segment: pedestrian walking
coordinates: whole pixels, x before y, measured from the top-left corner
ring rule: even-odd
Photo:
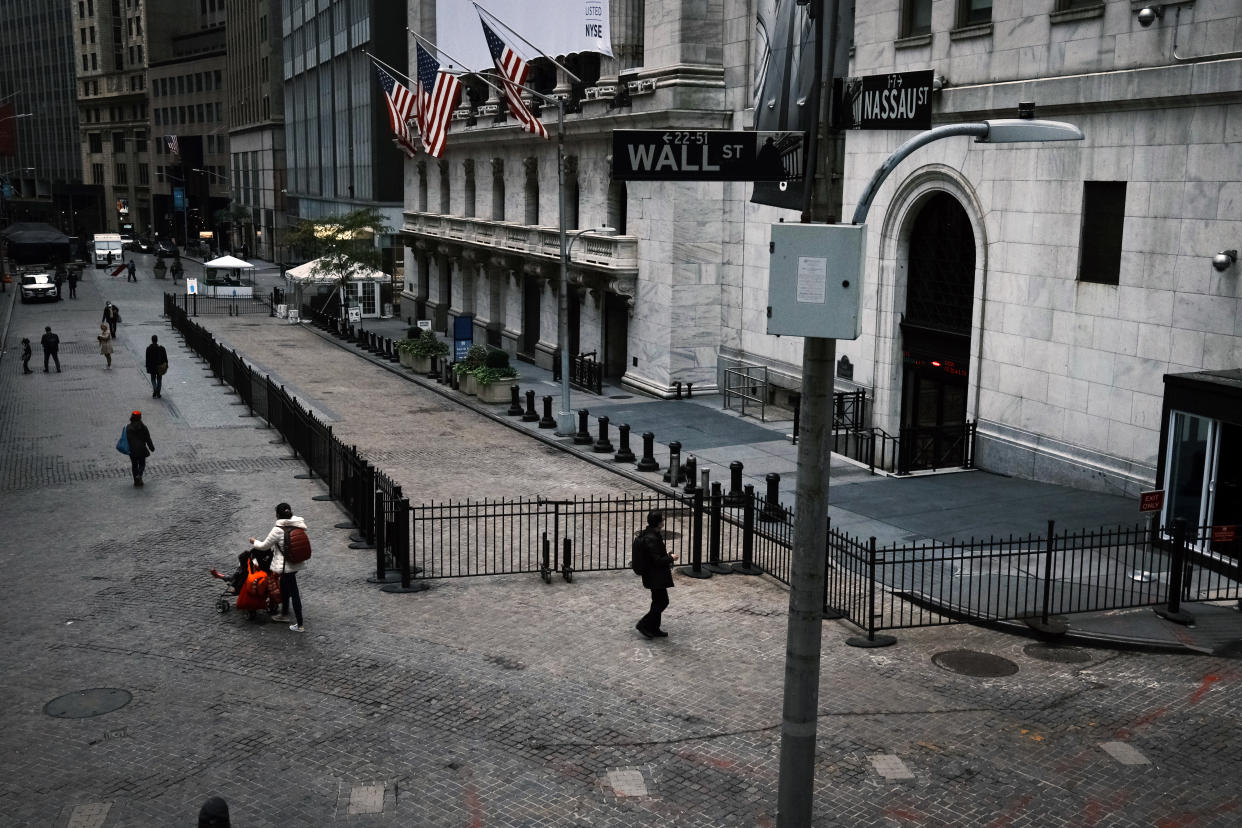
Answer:
[[[300,633],[305,631],[302,607],[296,576],[305,566],[305,560],[294,563],[290,556],[290,539],[293,529],[300,529],[304,534],[307,527],[304,518],[293,514],[291,506],[287,503],[281,503],[274,507],[277,519],[273,527],[261,543],[254,537],[249,538],[252,548],[263,551],[272,550],[272,558],[269,568],[271,573],[279,576],[282,601],[281,613],[272,616],[272,621],[289,621],[288,610],[292,604],[295,622],[289,629]]]
[[[179,280],[183,273],[181,262],[179,257],[174,259],[173,263],[170,269],[171,275],[174,282]]]
[[[99,342],[100,353],[106,357],[106,368],[110,369],[112,362],[112,354],[113,352],[112,339],[107,323],[101,323],[100,327],[100,331],[97,338]]]
[[[57,373],[61,372],[61,367],[58,354],[59,342],[59,338],[57,334],[53,333],[50,326],[45,326],[45,332],[41,339],[41,344],[44,356],[44,373],[49,372],[48,368],[49,358],[55,362]]]
[[[160,398],[162,389],[162,379],[168,368],[168,358],[166,350],[163,346],[158,344],[158,335],[152,335],[151,344],[147,346],[145,356],[146,369],[151,377],[154,398]]]
[[[106,302],[101,321],[105,323],[109,326],[111,337],[115,339],[117,326],[122,320],[117,306],[109,301]]]
[[[677,556],[668,552],[662,536],[664,517],[661,511],[655,510],[648,514],[646,527],[635,538],[632,548],[635,569],[642,577],[643,586],[650,591],[651,603],[649,611],[636,623],[635,628],[648,639],[668,636],[661,628],[662,614],[669,604],[668,589],[674,586],[671,568]]]
[[[214,796],[205,801],[201,807],[198,816],[198,828],[231,828],[230,814],[227,802],[222,798]]]
[[[77,297],[76,291],[80,272],[76,267],[71,267],[68,271],[67,277],[69,286],[69,295],[71,299],[76,299]]]
[[[131,466],[135,487],[142,487],[147,457],[155,450],[149,430],[142,421],[140,411],[135,410],[131,413],[130,420],[125,428],[131,462]]]
[[[21,342],[22,346],[22,351],[21,355],[23,371],[24,374],[30,374],[34,372],[29,369],[28,363],[32,355],[32,348],[29,338],[22,338]]]
[[[106,257],[106,264],[109,269],[114,262],[114,256],[113,251],[109,250]]]
[[[127,281],[132,281],[136,283],[136,267],[134,262],[131,257],[126,266],[127,272]]]

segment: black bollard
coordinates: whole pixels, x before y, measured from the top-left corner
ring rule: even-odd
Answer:
[[[525,393],[526,401],[526,410],[522,417],[522,422],[535,422],[540,419],[535,407],[535,391],[529,390]]]
[[[572,582],[573,576],[572,540],[569,538],[564,538],[562,542],[563,549],[562,558],[561,575],[566,582]]]
[[[614,461],[619,462],[634,462],[635,457],[630,447],[629,442],[630,426],[627,424],[622,424],[619,428],[619,436],[620,448],[614,457]]]
[[[742,482],[743,468],[743,463],[739,461],[734,461],[729,465],[730,473],[730,489],[724,500],[724,505],[728,507],[735,507],[744,504],[744,495]]]
[[[678,570],[681,574],[700,579],[712,578],[712,571],[703,565],[702,558],[702,521],[704,509],[704,498],[702,490],[698,490],[694,496],[694,503],[691,520],[691,550],[692,562],[690,566],[683,567]]]
[[[578,415],[578,429],[577,433],[573,435],[573,441],[575,445],[584,445],[591,444],[593,440],[589,432],[588,421],[589,411],[586,409],[579,409],[577,413]]]
[[[550,395],[546,395],[542,398],[543,404],[543,413],[542,417],[539,421],[538,426],[541,429],[550,429],[556,427],[556,422],[553,416],[552,411],[553,397]]]
[[[591,449],[595,453],[611,453],[614,449],[608,435],[609,424],[610,420],[607,416],[601,416],[598,420],[598,438]]]
[[[769,473],[765,478],[767,485],[766,499],[760,515],[760,520],[766,522],[784,522],[786,518],[785,511],[779,502],[779,491],[780,475],[776,473]]]
[[[713,573],[722,575],[733,574],[734,568],[728,564],[722,563],[721,558],[722,513],[723,501],[722,488],[720,482],[710,483],[709,514],[710,518],[708,567]],[[708,489],[705,470],[704,489]]]
[[[674,487],[678,486],[684,478],[684,472],[681,467],[680,456],[681,443],[677,441],[669,442],[670,459],[668,468],[663,475],[664,481]]]
[[[742,563],[733,566],[735,572],[746,575],[758,575],[763,573],[762,568],[755,566],[753,560],[754,536],[754,490],[752,485],[746,485],[743,496],[743,536]]]
[[[688,382],[686,384],[686,398],[689,399],[692,397],[692,383]]]
[[[678,400],[682,400],[682,383],[679,381],[674,382],[675,390],[675,394],[674,399]]]
[[[643,442],[643,454],[636,467],[640,471],[658,471],[660,467],[653,454],[654,440],[654,434],[651,432],[644,432],[642,436]]]
[[[511,400],[510,405],[506,413],[509,416],[521,416],[523,413],[523,408],[520,401],[520,390],[518,385],[512,385],[510,389],[511,391]]]
[[[687,494],[693,494],[697,489],[697,459],[694,455],[690,455],[687,459],[684,467],[686,480],[684,491]]]
[[[440,366],[441,358],[433,355],[429,360],[429,370],[427,376],[430,379],[439,381],[440,377]]]

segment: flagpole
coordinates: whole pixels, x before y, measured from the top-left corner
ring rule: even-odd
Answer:
[[[477,2],[472,1],[476,9],[486,13],[493,21],[501,26],[532,50],[566,73],[574,82],[583,83],[581,79],[569,69],[534,45],[496,15]]]
[[[373,63],[379,64],[395,76],[402,78],[413,88],[417,84],[414,80],[377,57],[365,49],[360,50],[371,59]]]

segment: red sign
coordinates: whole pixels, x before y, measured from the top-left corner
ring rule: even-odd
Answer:
[[[1212,543],[1232,543],[1236,538],[1236,526],[1212,526]]]
[[[1144,512],[1154,512],[1161,511],[1163,507],[1165,490],[1154,490],[1140,493],[1140,498],[1139,511]]]

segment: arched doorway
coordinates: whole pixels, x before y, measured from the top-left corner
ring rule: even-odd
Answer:
[[[899,470],[909,471],[961,466],[967,458],[967,393],[975,264],[975,240],[970,220],[960,203],[949,193],[939,192],[924,201],[910,231],[906,307],[901,325],[903,368]]]

